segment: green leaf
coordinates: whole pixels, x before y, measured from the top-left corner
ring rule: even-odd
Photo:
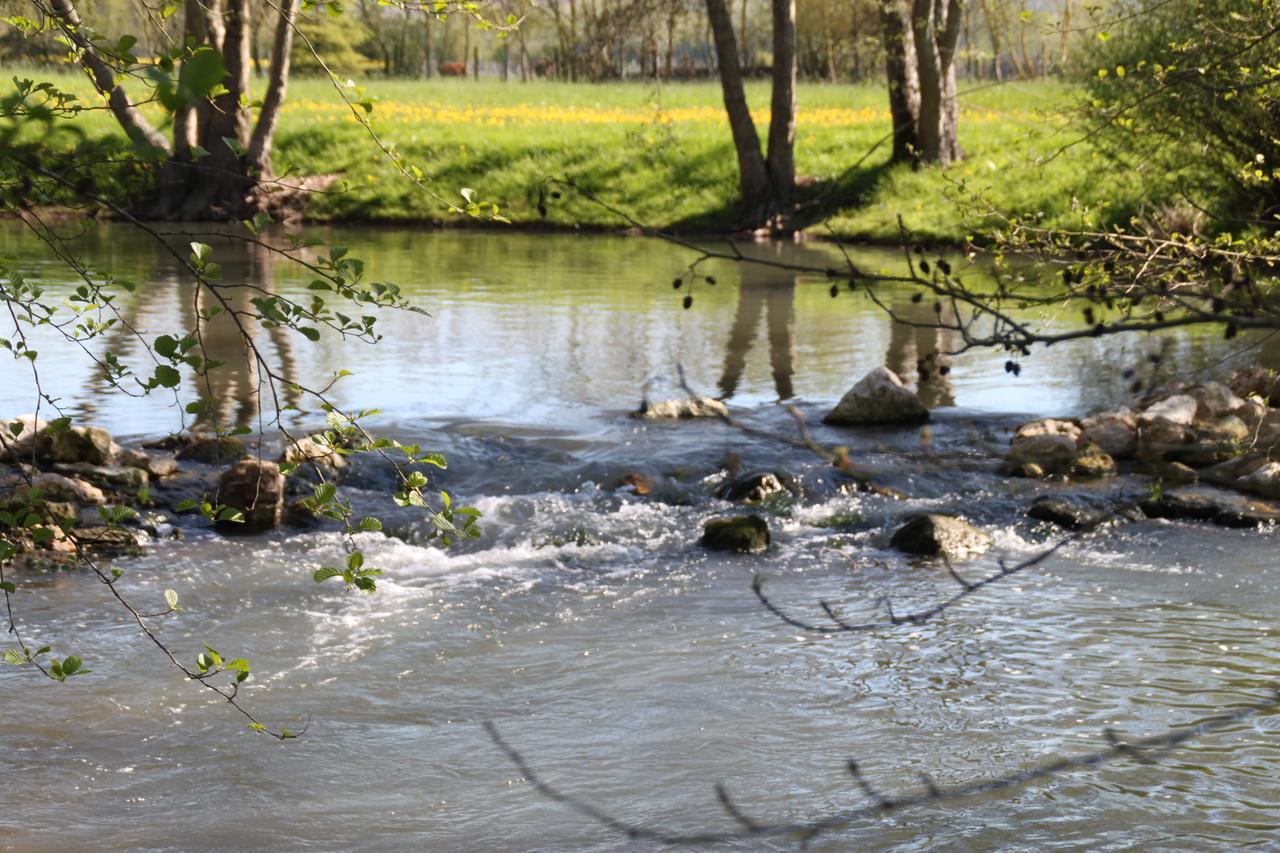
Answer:
[[[361,518],[357,525],[357,529],[364,532],[377,531],[381,531],[384,527],[378,518],[371,516],[366,516]]]
[[[65,676],[71,676],[81,669],[82,665],[82,660],[75,656],[68,656],[62,663],[61,668]]]
[[[213,94],[215,87],[222,83],[227,75],[221,52],[211,47],[200,48],[184,61],[179,73],[179,96],[187,105]]]
[[[19,650],[10,648],[5,650],[3,657],[4,661],[12,665],[22,665],[26,663],[25,656]]]
[[[326,567],[318,570],[313,574],[313,581],[317,583],[321,583],[326,580],[335,577],[340,577],[343,573],[338,569],[331,567]]]
[[[347,563],[349,571],[357,571],[363,566],[364,560],[364,554],[360,551],[354,551],[349,557]]]
[[[9,581],[0,582],[0,591],[11,594],[16,593],[16,587],[14,583]]]
[[[171,589],[166,589],[164,592],[164,599],[169,609],[177,611],[181,609],[179,606],[179,597],[175,590]]]
[[[243,523],[245,519],[242,511],[232,507],[222,507],[218,512],[216,517],[218,521],[226,521],[234,523]]]
[[[170,358],[174,357],[178,350],[178,341],[170,335],[161,335],[155,339],[153,346],[156,352],[160,355],[166,358]]]

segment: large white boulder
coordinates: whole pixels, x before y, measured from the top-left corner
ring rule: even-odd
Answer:
[[[884,367],[878,367],[859,380],[824,418],[824,424],[851,426],[904,423],[919,423],[929,420],[928,410],[916,393],[907,388],[896,374]]]

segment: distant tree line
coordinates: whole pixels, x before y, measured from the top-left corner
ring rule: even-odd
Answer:
[[[703,0],[548,0],[535,6],[515,0],[498,0],[483,4],[486,14],[524,18],[518,30],[506,39],[478,38],[472,19],[459,13],[439,19],[375,0],[355,0],[339,18],[318,10],[301,15],[300,25],[333,70],[349,74],[380,74],[399,77],[478,76],[517,80],[551,78],[581,83],[626,79],[689,79],[714,77],[720,69],[710,18]],[[968,79],[1030,79],[1061,73],[1070,63],[1076,40],[1088,36],[1088,19],[1114,1],[1082,5],[1080,0],[969,0],[959,5],[956,73]],[[806,0],[796,6],[795,43],[797,74],[802,80],[834,82],[877,82],[885,80],[884,20],[881,0]],[[726,0],[726,11],[735,28],[739,67],[747,78],[767,78],[774,59],[769,0]],[[147,53],[161,49],[166,32],[147,19],[146,5],[132,0],[85,0],[78,7],[91,20],[110,23],[112,36],[134,32],[154,43],[140,45]],[[60,47],[46,40],[26,39],[9,29],[0,32],[0,63],[51,64],[63,56]],[[271,52],[272,30],[258,23],[249,36],[253,73],[265,75]],[[299,73],[318,73],[310,52],[295,46],[294,66]],[[22,13],[26,5],[20,0],[0,0],[0,15]],[[167,36],[180,37],[174,18],[169,19]]]

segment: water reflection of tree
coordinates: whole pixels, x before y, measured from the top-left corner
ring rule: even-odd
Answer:
[[[923,403],[929,408],[955,406],[955,396],[949,375],[950,361],[947,354],[957,347],[956,333],[952,330],[935,328],[939,318],[931,302],[912,302],[904,300],[895,304],[892,309],[895,319],[891,320],[890,338],[885,358],[887,367],[906,380],[913,376],[918,378],[918,393]],[[943,322],[954,323],[954,310],[944,306]]]
[[[253,426],[261,411],[261,394],[267,394],[270,407],[275,408],[269,389],[260,388],[260,366],[244,340],[245,332],[260,346],[258,325],[244,322],[256,310],[250,300],[264,292],[274,293],[278,254],[265,246],[225,238],[207,237],[214,250],[213,260],[224,268],[217,296],[202,287],[198,292],[189,274],[171,254],[159,253],[151,273],[141,278],[135,300],[119,307],[125,323],[117,325],[105,339],[105,352],[125,361],[136,340],[132,329],[136,329],[150,340],[161,334],[183,335],[197,333],[203,357],[221,364],[186,387],[211,403],[196,416],[191,428],[205,430],[238,426]],[[296,406],[298,400],[295,384],[298,380],[297,363],[287,334],[277,326],[266,330],[270,344],[271,370],[284,380],[278,384],[280,406]],[[104,372],[98,370],[93,384],[98,392],[107,393],[109,382]],[[176,318],[164,311],[162,302],[175,295],[179,304]]]
[[[730,332],[723,371],[719,384],[721,396],[727,398],[736,393],[762,314],[767,310],[767,331],[773,380],[779,399],[786,400],[794,396],[793,388],[795,337],[795,311],[796,275],[787,271],[747,264],[741,267],[741,281],[737,309]]]

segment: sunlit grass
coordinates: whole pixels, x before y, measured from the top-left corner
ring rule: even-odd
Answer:
[[[469,186],[480,199],[496,202],[515,223],[539,224],[538,189],[547,178],[568,178],[647,225],[695,230],[733,226],[737,168],[716,83],[575,85],[541,81],[371,80],[364,85],[374,104],[370,117],[374,130],[428,177],[436,193],[450,199]],[[1074,144],[1081,134],[1070,116],[1075,92],[1065,85],[1043,82],[982,87],[962,96],[961,140],[968,158],[950,170],[887,168],[889,120],[884,90],[877,86],[801,85],[798,98],[797,167],[825,226],[846,237],[881,240],[897,238],[899,216],[920,240],[958,241],[987,228],[973,203],[977,198],[1008,214],[1041,216],[1046,223],[1080,225],[1079,207],[1103,207],[1103,218],[1126,218],[1167,191],[1170,181],[1103,158],[1088,143]],[[315,198],[309,213],[317,219],[406,221],[448,218],[440,204],[399,175],[327,80],[301,79],[292,83],[277,139],[275,165],[301,174],[342,173],[341,191]],[[555,226],[618,227],[626,224],[607,210],[568,195],[550,203],[546,223]],[[76,123],[93,138],[119,134],[107,113],[83,115]],[[748,94],[763,137],[769,98],[768,83],[751,83]],[[93,98],[84,80],[68,74],[61,81]]]

